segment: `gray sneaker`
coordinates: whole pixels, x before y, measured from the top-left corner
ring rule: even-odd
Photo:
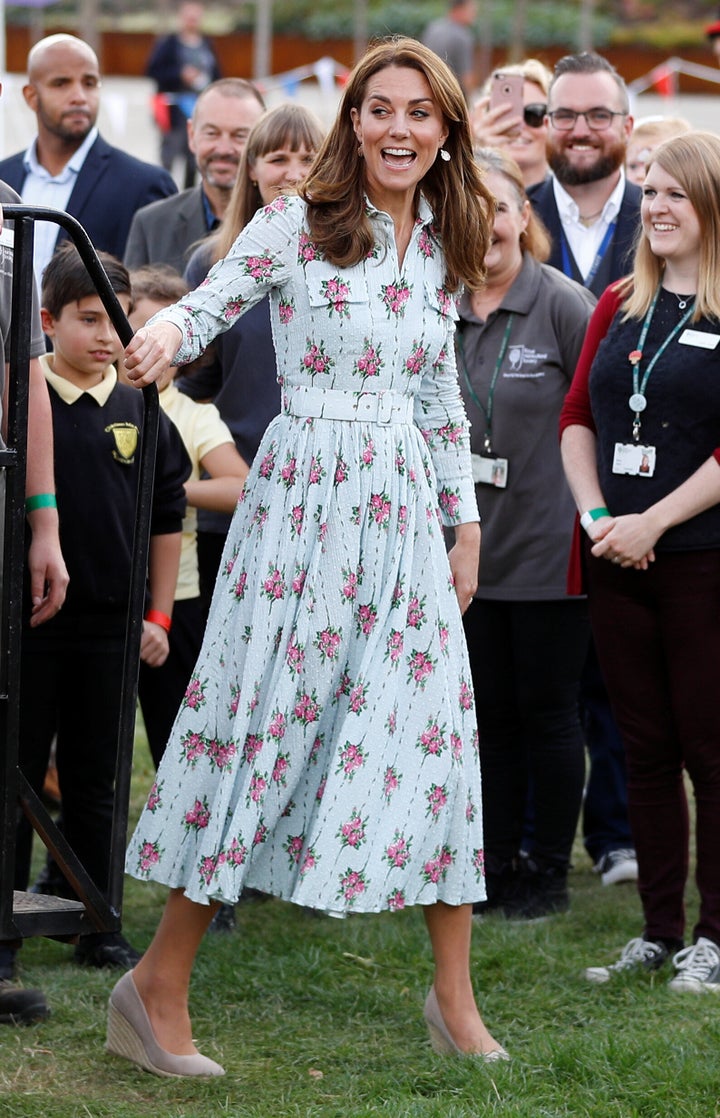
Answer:
[[[674,955],[673,962],[677,972],[668,985],[673,991],[701,993],[708,992],[720,992],[720,947],[709,939],[701,937],[697,942]]]
[[[587,967],[584,973],[585,979],[596,984],[606,983],[617,975],[641,969],[652,971],[659,969],[669,958],[669,951],[663,944],[637,937],[629,941],[623,949],[617,962],[604,966]]]
[[[638,877],[638,867],[635,849],[630,848],[625,848],[605,852],[593,868],[594,872],[601,876],[602,884],[606,886],[625,882],[636,881]]]

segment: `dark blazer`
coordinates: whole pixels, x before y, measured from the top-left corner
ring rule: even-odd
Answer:
[[[128,268],[136,268],[148,264],[165,263],[183,274],[194,246],[208,235],[200,185],[176,195],[144,206],[133,216],[123,261]]]
[[[618,216],[616,228],[610,247],[589,289],[599,296],[608,284],[628,274],[632,269],[632,252],[635,235],[640,221],[640,204],[642,192],[638,186],[627,181]],[[552,253],[547,263],[559,270],[563,270],[561,244],[562,227],[555,200],[552,179],[549,175],[545,180],[529,189],[528,194],[533,208],[545,225],[552,238]],[[582,279],[570,251],[574,279],[581,283]]]
[[[176,184],[168,172],[155,165],[141,161],[110,145],[99,135],[88,153],[69,200],[66,211],[82,224],[96,249],[108,252],[119,258],[123,258],[131,222],[136,210],[151,202],[177,193]],[[26,175],[23,163],[24,152],[19,152],[0,162],[0,178],[13,187],[21,196]],[[58,242],[67,238],[65,232],[60,228]]]

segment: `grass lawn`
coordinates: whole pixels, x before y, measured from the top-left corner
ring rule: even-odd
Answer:
[[[579,846],[572,877],[572,911],[546,922],[521,927],[491,916],[475,927],[473,955],[476,988],[486,1021],[514,1058],[509,1065],[480,1066],[476,1062],[433,1055],[422,1019],[422,1005],[432,971],[421,912],[353,917],[343,921],[311,914],[274,900],[239,905],[237,932],[205,938],[191,991],[193,1015],[199,1048],[225,1065],[228,1075],[217,1081],[157,1079],[104,1053],[105,1006],[116,974],[79,968],[71,963],[72,947],[44,940],[29,940],[22,952],[21,978],[46,990],[54,1014],[46,1023],[28,1028],[0,1028],[0,1117],[7,1118],[359,1118],[376,1114],[400,1118],[565,1118],[720,1118],[720,997],[671,994],[666,987],[667,975],[637,976],[598,989],[580,977],[585,964],[606,961],[642,926],[634,886],[602,887]],[[128,880],[125,905],[125,934],[140,948],[150,941],[165,890]],[[137,808],[151,780],[147,750],[139,743],[133,797]]]

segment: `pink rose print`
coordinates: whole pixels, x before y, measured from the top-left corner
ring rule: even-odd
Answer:
[[[398,283],[382,285],[382,301],[385,306],[388,319],[393,315],[399,318],[404,317],[406,306],[412,292],[412,287]]]
[[[440,619],[438,621],[438,627],[439,641],[441,652],[447,653],[449,638],[449,629],[447,624],[444,620]]]
[[[156,780],[153,784],[148,795],[146,807],[148,811],[153,812],[161,805],[161,795],[162,787],[164,782],[160,782],[160,785]]]
[[[452,490],[447,487],[442,487],[438,493],[438,499],[440,507],[450,520],[456,521],[459,515],[460,499],[459,490]]]
[[[257,846],[264,843],[268,834],[268,828],[261,816],[253,838],[253,846]]]
[[[341,596],[344,600],[351,601],[356,601],[358,588],[362,583],[364,570],[361,564],[355,571],[345,567],[342,568],[342,576],[344,580],[341,590]]]
[[[342,634],[342,630],[336,629],[332,627],[328,627],[323,630],[317,632],[315,641],[313,642],[314,646],[319,650],[321,660],[323,663],[336,660],[338,655]]]
[[[320,752],[324,743],[324,735],[318,735],[314,740],[309,755],[309,763],[313,764],[317,764],[319,755]]]
[[[399,608],[405,596],[404,585],[404,579],[402,578],[397,581],[393,590],[391,601],[391,608]]]
[[[397,727],[397,708],[395,707],[390,712],[386,721],[386,728],[391,737],[395,734]]]
[[[406,659],[409,669],[407,678],[408,682],[413,681],[423,691],[428,679],[435,670],[436,660],[433,660],[429,653],[416,650]]]
[[[457,732],[452,732],[450,736],[450,743],[452,755],[454,760],[458,761],[462,758],[463,750],[463,744],[461,736]]]
[[[341,696],[349,694],[353,684],[346,667],[341,676],[334,697],[337,702]]]
[[[324,794],[327,782],[327,778],[323,778],[320,782],[317,789],[315,798],[318,803],[322,801]]]
[[[225,304],[223,311],[223,317],[225,322],[232,323],[239,317],[245,304],[245,300],[241,298],[230,300]]]
[[[215,739],[211,739],[206,742],[206,752],[212,771],[216,768],[220,771],[226,770],[232,771],[232,762],[236,754],[236,745],[231,741],[225,742]]]
[[[272,475],[275,465],[275,454],[273,450],[269,450],[264,456],[259,467],[259,474],[262,478],[267,479]]]
[[[252,776],[247,797],[246,796],[247,803],[253,802],[257,804],[263,802],[267,789],[268,785],[264,775],[256,773]]]
[[[338,455],[336,459],[334,478],[335,486],[347,481],[349,474],[349,470],[346,462]]]
[[[453,863],[457,854],[445,845],[437,848],[434,852],[433,857],[424,864],[423,869],[423,877],[426,883],[437,883],[446,876],[447,870]]]
[[[384,660],[390,659],[392,664],[397,665],[403,652],[404,642],[404,637],[402,631],[396,630],[391,630],[387,640],[386,649]]]
[[[391,503],[386,492],[376,493],[371,494],[369,504],[371,519],[380,527],[387,528],[389,522],[391,510]]]
[[[192,678],[189,683],[184,696],[184,706],[193,710],[198,710],[205,704],[206,698],[204,691],[207,680],[201,682],[198,678]]]
[[[354,370],[364,378],[370,378],[378,375],[384,366],[384,362],[381,358],[381,346],[376,347],[371,344],[370,340],[366,337],[364,341],[362,354],[355,363]]]
[[[149,874],[153,866],[159,862],[160,858],[164,852],[164,848],[160,848],[159,842],[144,841],[140,849],[137,864],[137,870],[141,875],[146,876]]]
[[[290,515],[290,526],[292,538],[296,539],[301,535],[304,517],[304,506],[302,504],[293,506]]]
[[[476,806],[471,799],[468,799],[466,806],[465,813],[466,822],[469,824],[475,821],[477,814],[477,810]]]
[[[361,469],[369,469],[373,464],[376,455],[373,439],[365,436],[363,449],[361,453]]]
[[[417,243],[420,253],[427,259],[431,259],[434,255],[434,249],[432,241],[427,229],[423,229],[419,235]]]
[[[388,766],[385,771],[383,779],[383,795],[388,801],[399,786],[400,778],[395,766]]]
[[[417,744],[425,756],[438,755],[442,753],[446,746],[444,727],[440,727],[437,722],[429,719],[426,729],[421,734]]]
[[[371,603],[367,603],[358,608],[356,619],[356,631],[358,636],[362,635],[369,636],[372,632],[377,621],[377,609],[375,605]]]
[[[402,446],[399,446],[396,452],[395,459],[395,467],[399,476],[405,476],[406,460]]]
[[[453,304],[452,296],[443,288],[436,288],[435,292],[440,310],[441,314],[446,317],[450,314]]]
[[[407,528],[408,507],[402,504],[398,509],[398,529],[402,538],[406,534]]]
[[[309,338],[306,339],[307,349],[302,359],[301,366],[304,371],[308,372],[312,375],[327,373],[333,367],[335,363],[325,352],[325,343],[321,341],[319,345],[313,343]]]
[[[309,847],[306,851],[299,872],[302,877],[310,871],[315,868],[320,859],[313,847]]]
[[[260,686],[260,682],[255,682],[253,686],[253,691],[247,705],[247,713],[249,717],[257,707],[259,702]]]
[[[253,763],[261,751],[263,746],[263,736],[260,734],[247,734],[243,748],[243,758],[249,764]]]
[[[432,784],[426,794],[427,801],[426,816],[431,816],[435,822],[440,815],[447,802],[447,791],[445,786],[436,784]]]
[[[215,860],[212,856],[204,856],[201,860],[198,872],[201,879],[206,886],[208,886],[226,860],[225,854],[221,851]]]
[[[356,812],[350,819],[341,825],[336,835],[340,840],[343,848],[349,847],[356,849],[360,847],[365,840],[365,827],[367,820],[363,820]]]
[[[286,786],[287,782],[287,774],[289,766],[290,753],[279,753],[276,759],[271,776],[272,782],[280,786]]]
[[[259,536],[262,536],[263,529],[268,517],[268,511],[267,507],[261,504],[258,504],[252,518],[252,524],[257,527]]]
[[[476,878],[479,882],[485,875],[484,848],[476,848],[473,852],[472,864],[475,871]]]
[[[240,574],[232,588],[232,592],[237,601],[242,601],[245,595],[247,583],[247,571],[243,570]]]
[[[334,313],[342,317],[348,317],[349,313],[347,303],[350,292],[350,288],[338,275],[331,279],[322,282],[321,287],[322,293],[328,304],[328,312],[330,317]]]
[[[388,895],[387,900],[387,906],[389,911],[400,911],[404,909],[406,905],[406,900],[403,890],[397,889]]]
[[[297,464],[294,456],[288,455],[285,464],[282,468],[280,474],[280,478],[287,491],[294,485],[296,479],[297,469]]]
[[[289,836],[283,845],[283,849],[288,853],[291,867],[295,865],[299,864],[302,853],[304,842],[304,835]]]
[[[205,752],[206,742],[202,735],[195,733],[188,733],[181,741],[182,753],[186,761],[194,768],[198,760]]]
[[[185,813],[184,820],[184,826],[187,833],[191,831],[197,832],[207,827],[210,819],[210,813],[207,798],[203,796],[203,800],[195,799],[192,809]]]
[[[316,247],[306,232],[301,232],[299,239],[298,260],[298,264],[303,264],[316,259],[319,255]]]
[[[273,713],[268,730],[268,736],[276,741],[280,741],[284,737],[287,727],[287,720],[285,715],[278,710]]]
[[[239,685],[235,684],[230,686],[230,692],[231,700],[228,707],[228,712],[230,716],[236,715],[239,707],[239,703],[241,695],[241,690]]]
[[[427,350],[420,344],[414,341],[412,351],[406,359],[404,363],[404,370],[411,376],[417,376],[421,374],[426,364]]]
[[[279,321],[280,319],[281,324],[286,325],[292,321],[295,311],[294,302],[291,300],[287,301],[280,301],[278,307]]]
[[[353,871],[349,867],[345,874],[340,877],[340,888],[338,889],[337,896],[352,904],[356,898],[364,893],[367,887],[367,875],[362,871]]]
[[[305,657],[304,645],[298,644],[297,639],[297,634],[293,632],[289,642],[286,654],[286,661],[292,677],[298,675],[302,669]]]
[[[419,630],[422,626],[425,620],[425,610],[426,596],[420,599],[416,593],[411,595],[408,604],[407,621],[407,625],[412,628]]]
[[[469,683],[463,679],[460,686],[459,699],[461,710],[468,711],[472,709],[474,701],[473,691]]]
[[[437,435],[441,440],[444,446],[456,446],[461,445],[464,441],[464,426],[460,423],[456,423],[450,422],[443,427],[437,429]]]
[[[259,283],[264,280],[268,279],[273,275],[274,266],[272,258],[268,256],[249,256],[244,263],[244,274],[249,276]]]
[[[342,772],[344,776],[351,781],[355,774],[365,763],[365,756],[361,746],[346,742],[340,753],[339,762],[334,772],[338,773]]]
[[[326,472],[322,465],[321,454],[311,456],[311,460],[308,480],[310,484],[318,484],[326,476]]]
[[[305,569],[300,568],[296,568],[296,572],[291,585],[292,593],[298,597],[301,596],[304,586],[306,575],[307,573]]]
[[[292,721],[301,723],[306,726],[318,721],[322,708],[317,699],[317,695],[314,688],[311,694],[304,693],[298,696],[296,700],[292,715]]]
[[[411,840],[406,840],[397,829],[392,842],[386,849],[384,857],[392,868],[404,869],[410,859],[411,847]]]
[[[286,591],[286,586],[283,575],[279,569],[274,567],[271,562],[268,566],[268,577],[262,582],[262,592],[266,598],[272,602],[284,599]]]
[[[231,575],[233,571],[235,563],[237,559],[238,551],[236,550],[225,563],[223,570],[223,573],[227,576]]]
[[[356,714],[360,714],[367,705],[367,695],[368,687],[360,683],[356,683],[352,689],[349,696],[348,703],[349,711]]]
[[[247,855],[247,847],[239,841],[238,837],[234,837],[229,847],[224,850],[222,854],[228,864],[237,867],[242,866],[245,862]]]

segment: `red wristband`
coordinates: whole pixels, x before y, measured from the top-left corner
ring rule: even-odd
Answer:
[[[170,632],[172,624],[171,618],[164,613],[156,609],[149,609],[145,615],[145,620],[160,626],[168,633]]]

